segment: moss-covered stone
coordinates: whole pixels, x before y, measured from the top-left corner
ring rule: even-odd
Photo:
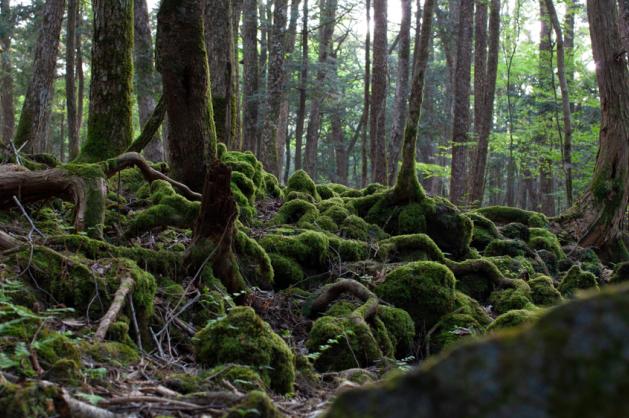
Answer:
[[[313,197],[317,201],[322,200],[317,191],[316,185],[310,176],[303,170],[297,170],[289,179],[287,184],[286,193],[299,192],[307,194]]]
[[[414,234],[410,235],[400,235],[378,242],[378,258],[391,262],[420,261],[436,261],[442,263],[446,260],[440,249],[428,235],[424,234]]]
[[[44,372],[43,378],[63,385],[72,386],[79,386],[83,378],[80,367],[77,361],[65,358],[67,359],[61,359],[56,362],[48,369]]]
[[[471,212],[466,214],[471,220],[473,224],[473,229],[471,245],[480,251],[484,250],[487,245],[492,241],[501,237],[495,224],[485,217],[475,212]]]
[[[311,203],[301,199],[295,199],[284,203],[271,222],[276,225],[287,224],[293,224],[302,225],[314,222],[319,215],[318,209]]]
[[[294,236],[287,236],[276,234],[270,234],[265,236],[260,240],[260,244],[269,254],[274,253],[292,258],[302,266],[316,268],[323,268],[327,257],[330,243],[328,238],[324,233],[312,231],[307,231]]]
[[[557,260],[564,259],[566,256],[556,235],[547,229],[543,228],[530,228],[530,237],[528,241],[529,247],[535,250],[544,250],[551,251],[556,256]]]
[[[303,282],[304,278],[304,272],[299,264],[291,258],[279,254],[271,253],[268,255],[274,272],[274,285],[276,289],[283,289]]]
[[[529,241],[530,235],[529,227],[528,226],[518,222],[512,222],[500,227],[500,232],[505,238],[527,242]]]
[[[339,196],[329,184],[317,184],[316,186],[316,190],[320,197],[324,200]]]
[[[485,256],[491,257],[500,256],[507,256],[512,257],[525,256],[530,254],[530,250],[524,241],[518,240],[507,239],[507,240],[502,239],[498,239],[491,242],[486,248],[484,252]]]
[[[120,367],[124,367],[139,362],[140,356],[137,350],[133,347],[122,343],[111,341],[106,341],[98,343],[91,343],[85,342],[81,344],[81,351],[86,355],[92,358],[95,362],[106,365],[110,365]]]
[[[365,220],[355,215],[350,215],[340,224],[339,233],[342,237],[364,241],[371,241],[388,238],[388,235],[379,226],[367,223]]]
[[[430,353],[435,354],[458,343],[463,338],[475,335],[479,335],[485,330],[473,316],[463,313],[458,313],[454,312],[444,316],[435,326],[429,340],[430,344]]]
[[[403,358],[410,354],[412,349],[415,333],[415,325],[410,315],[402,309],[383,305],[378,306],[377,316],[383,323],[386,328],[389,337],[392,343],[396,358]]]
[[[629,385],[629,364],[626,353],[626,337],[629,333],[629,288],[624,287],[562,305],[549,311],[530,326],[497,333],[478,342],[462,345],[444,356],[425,362],[417,369],[400,377],[372,386],[345,392],[336,399],[325,418],[426,418],[464,416],[564,417],[615,418],[629,414],[625,390]],[[535,389],[523,390],[524,386]]]
[[[484,307],[475,299],[459,291],[455,291],[455,312],[462,313],[473,317],[478,323],[484,327],[492,322],[492,318]]]
[[[4,416],[14,418],[45,418],[57,415],[57,413],[54,403],[60,401],[62,396],[60,388],[52,386],[46,386],[33,382],[28,382],[20,385],[5,382],[0,384],[0,410]]]
[[[229,409],[223,418],[283,418],[284,416],[275,406],[266,393],[259,391],[252,391],[246,395],[246,397],[234,406]]]
[[[411,316],[417,327],[429,329],[444,315],[453,310],[455,301],[455,278],[451,271],[443,265],[428,261],[420,261],[405,265],[394,270],[387,275],[385,281],[376,287],[376,293],[384,300],[408,312]]]
[[[226,363],[235,363],[253,367],[259,371],[261,377],[269,387],[278,392],[283,393],[292,392],[295,378],[294,361],[294,356],[287,344],[274,332],[269,325],[256,315],[252,308],[246,307],[238,307],[233,309],[224,317],[210,323],[195,335],[193,342],[195,349],[195,357],[200,364],[208,366],[214,366]]]
[[[506,289],[495,290],[490,296],[489,301],[493,307],[493,309],[496,313],[501,314],[505,313],[511,310],[520,309],[530,309],[534,308],[531,298],[531,290],[527,282],[517,279],[513,280],[515,287]]]
[[[259,373],[251,367],[237,364],[222,364],[204,373],[210,381],[208,383],[218,382],[222,384],[223,380],[230,383],[238,389],[243,391],[260,390],[265,390],[266,386]],[[198,392],[198,389],[192,391]]]
[[[523,224],[529,227],[538,227],[542,228],[548,226],[548,220],[543,214],[512,207],[502,206],[492,206],[479,209],[475,211],[496,223],[502,224],[506,224],[515,222]]]
[[[543,275],[532,279],[528,282],[531,289],[531,296],[532,300],[536,305],[545,306],[557,304],[562,300],[560,292],[555,287],[551,278]]]
[[[515,279],[534,275],[535,271],[530,261],[524,257],[520,256],[516,257],[502,256],[496,257],[486,257],[486,259],[492,262],[505,277]]]
[[[268,289],[272,288],[274,281],[274,272],[270,258],[266,252],[259,243],[242,231],[238,231],[234,239],[235,244],[234,248],[237,258],[240,273],[249,284],[259,287],[263,289]]]
[[[570,297],[574,296],[577,290],[588,289],[598,289],[599,288],[596,276],[589,272],[584,271],[578,266],[573,266],[564,276],[559,284],[558,289],[563,296]]]
[[[489,331],[493,331],[506,328],[511,328],[525,323],[529,323],[539,316],[536,312],[528,309],[515,309],[517,310],[512,310],[500,315],[491,323],[487,329]]]

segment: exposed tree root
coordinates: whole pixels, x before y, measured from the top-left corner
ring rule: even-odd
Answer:
[[[128,296],[132,291],[135,284],[134,280],[130,275],[123,278],[120,285],[108,310],[102,319],[94,336],[94,341],[99,342],[103,341],[108,330],[119,314]]]
[[[332,303],[344,294],[349,294],[364,302],[352,315],[356,314],[366,320],[376,314],[379,302],[376,295],[359,282],[351,279],[342,279],[334,283],[324,286],[319,294],[310,305],[308,312],[308,316],[313,317],[322,312]]]
[[[473,260],[468,260],[461,262],[457,262],[449,260],[446,261],[446,265],[453,273],[457,277],[468,274],[481,274],[491,280],[497,288],[510,288],[514,287],[513,281],[507,278],[505,278],[495,265],[490,261],[482,259],[475,259]]]

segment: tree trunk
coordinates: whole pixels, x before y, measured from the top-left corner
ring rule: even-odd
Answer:
[[[486,61],[481,62],[477,61],[484,74],[476,80],[477,69],[475,63],[475,131],[477,135],[477,144],[470,173],[469,202],[472,206],[481,206],[483,201],[486,167],[487,163],[489,138],[493,122],[494,101],[496,86],[500,35],[500,0],[492,0],[490,6],[489,33],[489,50]],[[479,2],[477,6],[477,11],[487,7]],[[486,41],[481,44],[477,43],[480,49],[484,49]],[[477,23],[476,29],[480,29]]]
[[[65,80],[66,102],[66,107],[68,131],[68,140],[71,160],[77,157],[80,145],[77,116],[76,81],[76,47],[77,33],[78,9],[78,0],[68,0],[68,5],[66,33],[66,69]]]
[[[140,126],[144,126],[151,115],[156,106],[155,96],[157,84],[156,75],[154,69],[154,55],[149,13],[146,0],[134,0],[134,55],[136,90],[136,94],[138,106]],[[143,153],[146,158],[151,161],[162,161],[164,156],[162,139],[158,132],[144,149]]]
[[[304,163],[305,170],[315,179],[317,178],[317,158],[319,135],[320,135],[322,107],[325,97],[328,93],[328,83],[327,79],[328,61],[332,46],[332,39],[336,22],[336,18],[337,0],[326,0],[322,2],[321,11],[321,17],[319,31],[319,46],[318,67],[313,95],[311,102],[311,107],[307,132],[307,136]]]
[[[235,56],[235,51],[232,22],[232,9],[231,0],[205,0],[205,35],[211,80],[214,117],[218,141],[225,143],[230,149],[237,148],[238,135],[237,130],[237,104],[236,95],[234,91],[234,77],[237,64]]]
[[[266,170],[280,178],[281,166],[280,151],[278,141],[278,127],[282,96],[286,81],[284,63],[285,59],[287,12],[288,0],[274,0],[273,20],[269,42],[269,66],[267,86],[268,102],[268,112],[264,122],[262,133],[262,148],[260,152],[260,159]]]
[[[303,0],[302,23],[301,44],[302,48],[301,67],[299,83],[299,106],[297,115],[296,128],[295,170],[302,170],[302,151],[304,127],[305,121],[309,64],[308,53],[309,53],[308,18],[309,11],[308,6],[308,0]]]
[[[243,87],[244,104],[243,115],[243,127],[244,149],[256,152],[256,143],[258,119],[258,101],[259,97],[258,84],[259,80],[258,57],[257,26],[258,25],[257,0],[244,0],[243,9],[243,23],[242,27],[243,49],[243,70],[244,74]]]
[[[11,46],[13,27],[14,25],[10,5],[10,0],[0,0],[0,24],[4,29],[0,35],[0,47],[3,51],[0,54],[0,107],[2,111],[1,118],[2,123],[0,131],[1,139],[6,145],[13,139],[15,120],[14,92],[12,63],[10,50]]]
[[[59,41],[65,6],[65,0],[47,0],[43,8],[42,25],[39,32],[34,57],[31,80],[27,90],[14,141],[16,146],[19,147],[26,143],[25,150],[36,153],[43,152],[47,140],[48,128],[50,121],[51,103],[54,92],[53,85]]]
[[[156,45],[158,70],[162,74],[163,91],[169,121],[168,138],[169,159],[172,177],[184,183],[197,192],[202,190],[207,167],[216,154],[216,133],[214,127],[208,65],[203,28],[203,7],[202,0],[163,0],[158,15],[158,25]]]
[[[621,31],[620,30],[623,48],[625,53],[629,53],[629,0],[618,0],[620,11],[620,18],[619,22]]]
[[[627,251],[620,239],[622,223],[625,217],[629,193],[629,76],[625,61],[619,58],[619,51],[623,50],[621,36],[617,26],[618,18],[615,0],[587,0],[588,17],[601,104],[601,127],[599,137],[599,150],[591,184],[588,190],[564,216],[563,225],[578,241],[581,246],[598,248],[606,260],[617,261],[628,258]]]
[[[432,35],[432,19],[435,0],[425,0],[424,5],[420,42],[415,59],[413,79],[409,99],[409,105],[408,116],[405,128],[402,165],[394,189],[394,194],[399,202],[405,202],[419,200],[424,197],[424,192],[418,180],[415,168],[417,130],[421,114],[424,83],[429,54],[430,39]]]
[[[268,85],[269,41],[272,18],[271,7],[274,0],[268,0],[259,2],[260,49],[258,69],[259,69],[259,78],[258,85],[259,89],[258,100],[258,110],[255,154],[259,159],[262,151],[262,132],[268,110],[268,93],[267,89]]]
[[[539,125],[539,131],[536,136],[536,141],[542,149],[541,153],[546,154],[551,147],[551,142],[549,136],[552,131],[554,100],[549,97],[554,91],[553,70],[552,59],[553,55],[551,38],[552,30],[549,13],[546,4],[546,0],[539,0],[541,25],[539,51],[538,97]],[[539,161],[539,180],[540,210],[545,214],[551,216],[555,215],[555,203],[553,193],[553,161],[544,155]]]
[[[240,87],[240,62],[239,52],[240,48],[239,43],[240,24],[243,8],[243,0],[232,0],[232,22],[234,53],[234,65],[232,73],[232,86],[231,91],[234,102],[232,122],[232,149],[237,150],[242,150],[243,146],[242,125],[242,116],[241,112],[242,108],[242,101]]]
[[[452,163],[450,187],[450,199],[453,203],[458,205],[464,202],[467,171],[466,163],[468,135],[470,128],[470,81],[472,41],[472,27],[474,4],[474,0],[461,0],[457,52],[454,89],[454,108],[452,142]]]
[[[398,69],[397,70],[397,82],[393,108],[393,115],[394,117],[389,149],[389,184],[393,184],[396,179],[398,168],[397,162],[399,158],[401,149],[401,145],[407,114],[407,104],[409,88],[410,35],[411,25],[411,0],[401,0],[402,18],[399,35]]]
[[[133,44],[133,0],[110,1],[106,0],[93,0],[94,16],[94,34],[92,48],[90,99],[87,139],[78,158],[80,161],[87,162],[99,161],[114,157],[125,151],[131,143],[133,134],[132,121]]]
[[[84,95],[85,85],[83,66],[82,33],[82,27],[83,15],[80,2],[78,2],[77,30],[76,43],[76,75],[78,83],[77,100],[77,130],[79,137],[79,143],[74,144],[76,148],[70,150],[71,155],[69,160],[74,160],[80,154],[80,145],[81,131],[83,124]]]
[[[365,51],[364,95],[363,112],[368,122],[370,119],[370,94],[371,72],[371,36],[370,32],[371,24],[371,17],[370,13],[371,9],[371,0],[366,0],[366,28]],[[368,163],[369,157],[371,154],[370,150],[369,131],[369,123],[365,123],[363,129],[362,135],[361,164],[362,169],[361,174],[361,186],[366,188],[368,181],[369,174]]]
[[[372,87],[370,102],[370,129],[371,149],[372,171],[372,181],[387,185],[387,176],[386,139],[385,135],[386,115],[387,77],[388,72],[387,65],[387,0],[374,0],[374,29],[373,52]]]

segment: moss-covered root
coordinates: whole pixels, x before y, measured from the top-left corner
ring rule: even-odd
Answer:
[[[229,409],[223,418],[283,418],[284,416],[275,406],[266,393],[259,391],[253,391],[248,393],[244,399],[234,406]]]
[[[374,315],[378,307],[378,299],[376,295],[359,282],[351,279],[341,279],[334,283],[324,286],[316,297],[309,303],[305,307],[306,316],[312,317],[326,310],[328,306],[344,294],[348,294],[357,298],[364,303],[361,307],[354,311],[351,316],[358,318],[368,319]]]
[[[565,304],[551,310],[530,326],[497,334],[480,342],[467,344],[456,349],[447,356],[426,362],[413,372],[375,386],[345,392],[337,398],[324,418],[444,418],[458,416],[489,416],[511,416],[613,418],[629,415],[629,405],[626,401],[626,391],[629,386],[629,362],[627,358],[627,336],[629,332],[629,286],[607,289],[597,295]],[[523,378],[527,386],[537,390],[523,390]]]
[[[542,228],[548,226],[548,219],[543,214],[512,207],[502,206],[491,206],[475,210],[476,212],[496,223],[501,224],[505,224],[517,222],[525,225],[529,227],[537,227]]]
[[[407,261],[434,261],[444,263],[446,258],[443,253],[431,238],[425,234],[413,234],[409,235],[400,235],[378,242],[378,258],[392,262]]]
[[[294,355],[283,339],[273,332],[269,324],[265,322],[249,307],[238,307],[231,310],[225,317],[212,321],[193,338],[196,358],[200,364],[211,367],[226,363],[233,363],[251,366],[260,371],[260,375],[266,384],[274,390],[280,393],[288,393],[292,392],[295,379]]]

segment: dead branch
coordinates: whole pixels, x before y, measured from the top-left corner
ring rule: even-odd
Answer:
[[[133,289],[135,282],[133,278],[130,275],[123,278],[120,285],[108,310],[102,319],[94,336],[94,341],[99,342],[103,341],[108,330],[117,317],[125,302],[127,296]]]
[[[128,152],[105,162],[104,163],[104,170],[107,177],[111,177],[122,170],[131,167],[135,167],[140,170],[144,178],[148,181],[163,180],[169,183],[181,194],[189,200],[199,201],[203,198],[201,194],[193,191],[184,184],[174,180],[157,170],[153,169],[145,159],[138,152]]]
[[[22,242],[5,232],[1,230],[0,231],[0,250],[7,251],[5,250],[10,250],[18,247],[22,245]]]

